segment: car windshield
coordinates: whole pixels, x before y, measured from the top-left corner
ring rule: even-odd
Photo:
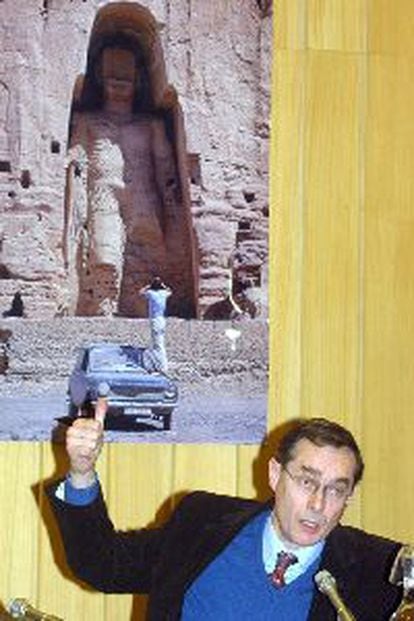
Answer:
[[[118,346],[120,347],[96,348],[92,348],[89,353],[89,369],[94,372],[99,371],[107,371],[109,370],[117,372],[130,371],[136,371],[145,372],[143,365],[143,355],[140,349],[129,346]]]

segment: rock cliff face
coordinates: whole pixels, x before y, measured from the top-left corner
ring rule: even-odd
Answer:
[[[254,0],[148,0],[110,3],[103,0],[84,0],[75,4],[72,0],[0,0],[0,312],[9,310],[16,292],[21,292],[25,316],[44,319],[64,315],[103,315],[142,316],[144,310],[133,302],[138,290],[155,270],[178,292],[172,314],[184,317],[227,318],[234,310],[233,298],[250,316],[266,315],[268,259],[268,154],[271,52],[271,3]],[[91,192],[85,171],[74,158],[69,164],[74,115],[80,110],[86,75],[105,37],[129,36],[140,52],[150,85],[151,105],[144,113],[162,120],[173,155],[175,179],[162,178],[157,216],[161,232],[156,245],[139,216],[131,217],[135,202],[119,200],[120,231],[96,224],[99,207],[92,209]],[[98,245],[117,252],[116,264],[97,264],[90,258]],[[133,187],[134,179],[121,178],[123,195]],[[115,273],[111,282],[101,274]],[[81,213],[73,226],[72,213]]]

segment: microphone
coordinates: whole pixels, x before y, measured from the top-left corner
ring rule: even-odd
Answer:
[[[317,586],[320,592],[327,596],[336,610],[338,615],[338,620],[343,621],[356,621],[356,619],[350,610],[347,608],[338,591],[336,581],[330,572],[326,570],[320,570],[314,577]]]
[[[11,614],[12,618],[22,619],[27,619],[33,621],[64,621],[61,618],[51,615],[44,613],[30,605],[30,604],[26,599],[22,598],[15,598],[8,603],[7,611]]]

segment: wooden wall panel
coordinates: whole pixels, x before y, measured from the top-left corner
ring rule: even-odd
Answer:
[[[282,49],[300,49],[306,46],[306,34],[307,26],[305,18],[306,7],[308,0],[278,0],[273,2],[274,20],[273,18],[274,36],[274,51],[278,51]],[[277,63],[273,65],[277,69]]]
[[[111,514],[118,528],[127,529],[147,525],[154,522],[154,518],[162,505],[167,504],[164,511],[168,511],[168,499],[171,492],[174,474],[174,447],[170,445],[143,445],[125,444],[120,451],[118,445],[113,444],[108,447],[108,483],[106,491],[107,502],[112,507]]]
[[[391,2],[388,0],[366,0],[368,19],[367,33],[368,45],[368,49],[375,54],[382,54],[385,61],[387,55],[392,54],[398,54],[407,57],[414,55],[414,47],[412,37],[414,26],[414,9],[412,0],[395,0]]]
[[[236,495],[249,498],[249,497],[266,498],[269,494],[269,488],[267,482],[267,476],[266,472],[261,471],[259,480],[255,473],[255,469],[254,465],[258,458],[258,447],[254,445],[248,446],[239,446],[237,452],[237,469],[236,474],[237,476]]]
[[[308,415],[324,415],[345,418],[344,422],[351,423],[346,419],[359,411],[359,339],[360,333],[359,310],[360,275],[360,197],[359,184],[360,176],[359,143],[360,110],[358,105],[359,61],[352,56],[318,52],[310,54],[307,74],[305,166],[304,181],[304,227],[302,321],[302,413]]]
[[[339,50],[349,52],[359,52],[365,50],[366,30],[366,2],[359,0],[308,0],[306,5],[307,38],[309,49]]]
[[[39,523],[37,503],[37,492],[32,487],[40,476],[40,466],[39,445],[35,443],[10,444],[0,443],[0,496],[2,500],[0,511],[1,517],[0,540],[0,556],[1,560],[0,583],[0,601],[5,605],[12,596],[18,596],[30,598],[36,598],[39,587],[38,565],[40,552],[39,545]]]
[[[412,173],[414,166],[414,89],[412,79],[412,59],[399,48],[395,37],[389,38],[396,27],[392,11],[382,7],[391,21],[386,43],[388,50],[392,41],[399,54],[375,55],[370,59],[368,70],[369,105],[367,118],[366,147],[366,218],[365,239],[366,255],[364,280],[366,284],[365,294],[364,377],[364,409],[363,413],[364,443],[368,466],[366,485],[363,489],[364,497],[364,520],[373,528],[391,536],[398,532],[403,539],[414,541],[414,522],[409,517],[414,511],[413,483],[411,475],[414,459],[413,445],[414,427],[412,411],[414,379],[413,349],[414,341],[414,264],[413,259],[414,237],[414,179]],[[412,23],[414,7],[411,3],[411,10],[405,12],[405,21]],[[401,25],[401,36],[406,37],[406,23]]]
[[[285,50],[290,40],[282,38],[276,24],[274,59],[273,118],[273,171],[271,191],[273,210],[272,231],[273,235],[274,311],[271,386],[275,386],[276,422],[298,415],[326,415],[336,418],[350,427],[360,438],[361,370],[361,236],[363,228],[362,207],[364,192],[362,142],[366,95],[365,88],[366,60],[363,54],[349,54],[363,49],[366,19],[365,4],[355,10],[355,3],[337,2],[310,2],[305,4],[293,3],[297,37],[290,37],[292,50]],[[360,497],[358,493],[348,513],[350,520],[358,525],[360,518]],[[328,50],[299,52],[300,36],[305,47]],[[283,12],[274,18],[292,27]],[[284,3],[277,3],[277,8],[289,11]]]
[[[304,130],[306,75],[306,58],[302,52],[289,52],[275,48],[274,52],[272,125],[274,138],[271,151],[272,170],[270,196],[271,263],[270,294],[273,305],[270,326],[270,351],[271,361],[278,361],[270,369],[269,420],[270,426],[291,416],[299,416],[301,409],[301,312],[303,280],[302,272],[303,262],[304,170]]]
[[[175,450],[173,489],[179,494],[194,489],[213,490],[219,493],[226,493],[235,494],[237,489],[237,447],[229,445],[204,445],[200,446],[180,445]]]
[[[329,414],[352,428],[361,442],[367,463],[367,477],[347,513],[350,522],[393,537],[414,540],[412,515],[414,511],[411,475],[414,466],[412,407],[414,389],[412,356],[414,340],[414,281],[412,253],[414,246],[413,128],[414,91],[412,79],[414,4],[407,0],[274,0],[275,40],[273,82],[271,212],[271,372],[269,397],[271,426],[298,415]],[[66,621],[143,619],[143,601],[139,598],[97,595],[83,589],[70,579],[49,511],[36,483],[65,469],[63,450],[46,444],[0,444],[2,507],[0,598],[4,603],[12,596],[24,596],[45,609],[65,617]],[[98,468],[115,524],[124,528],[145,524],[168,511],[177,493],[196,488],[263,497],[267,493],[266,474],[258,475],[266,452],[255,446],[205,446],[107,445]]]
[[[366,32],[366,24],[367,2],[359,0],[274,0],[274,40],[276,49],[332,49],[353,52],[365,50],[367,30]]]
[[[307,75],[305,163],[304,182],[305,189],[303,261],[302,334],[302,369],[301,413],[308,416],[321,415],[334,418],[349,427],[359,437],[360,433],[361,369],[360,334],[361,247],[360,240],[361,225],[361,178],[364,170],[361,165],[359,140],[363,109],[360,104],[360,80],[361,65],[358,56],[328,52],[314,52],[309,55]]]

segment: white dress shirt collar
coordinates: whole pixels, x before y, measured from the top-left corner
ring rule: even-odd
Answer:
[[[315,561],[317,557],[321,555],[325,543],[324,539],[311,546],[298,547],[293,550],[287,550],[286,546],[277,533],[272,523],[272,514],[270,511],[265,523],[263,533],[263,561],[266,573],[271,574],[275,567],[278,553],[282,550],[292,552],[297,556],[298,562],[290,566],[287,570],[285,576],[285,580],[287,584],[292,581],[306,571],[311,564]]]

